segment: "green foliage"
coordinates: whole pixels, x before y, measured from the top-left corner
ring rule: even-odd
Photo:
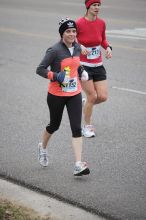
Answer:
[[[52,220],[48,217],[46,218],[42,218],[37,215],[37,213],[36,213],[32,210],[18,205],[13,203],[6,200],[0,200],[0,220]]]

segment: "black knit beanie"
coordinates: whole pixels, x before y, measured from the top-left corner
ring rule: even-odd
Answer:
[[[66,30],[70,28],[74,28],[77,29],[77,27],[75,21],[74,21],[70,19],[66,18],[67,19],[62,19],[59,23],[60,27],[59,25],[59,32],[62,39],[63,34]]]

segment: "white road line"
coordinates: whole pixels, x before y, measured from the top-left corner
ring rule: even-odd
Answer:
[[[111,87],[114,89],[125,91],[139,94],[144,95],[146,95],[146,92],[135,90],[126,88],[122,88],[114,86]]]
[[[107,35],[108,37],[117,38],[129,39],[140,40],[146,40],[146,38],[144,37],[132,36],[124,35],[120,35],[114,34],[116,35],[107,33]]]
[[[111,30],[107,31],[107,35],[111,37],[120,38],[136,39],[141,40],[146,40],[146,28],[135,28],[133,29],[114,30]]]

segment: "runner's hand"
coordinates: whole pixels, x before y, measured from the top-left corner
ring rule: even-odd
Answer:
[[[108,59],[112,57],[112,51],[111,47],[108,46],[106,50],[105,58],[106,57]]]
[[[84,55],[89,55],[90,53],[85,46],[81,45],[81,54]]]
[[[66,72],[64,71],[63,71],[56,73],[55,71],[53,74],[53,81],[58,81],[59,83],[63,83],[63,82],[65,78]]]
[[[78,69],[78,75],[80,80],[83,81],[87,81],[89,78],[88,74],[85,70],[83,66],[79,66]]]

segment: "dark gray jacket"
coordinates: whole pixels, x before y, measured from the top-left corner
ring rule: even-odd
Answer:
[[[61,41],[57,43],[51,47],[47,49],[46,53],[43,59],[39,65],[36,70],[36,73],[45,78],[47,78],[48,74],[48,66],[52,72],[60,72],[61,70],[61,62],[65,59],[71,57],[76,57],[75,56],[79,57],[81,52],[81,49],[79,44],[75,42],[74,41],[73,47],[74,45],[74,51],[72,56],[71,55],[69,50],[65,44]]]

